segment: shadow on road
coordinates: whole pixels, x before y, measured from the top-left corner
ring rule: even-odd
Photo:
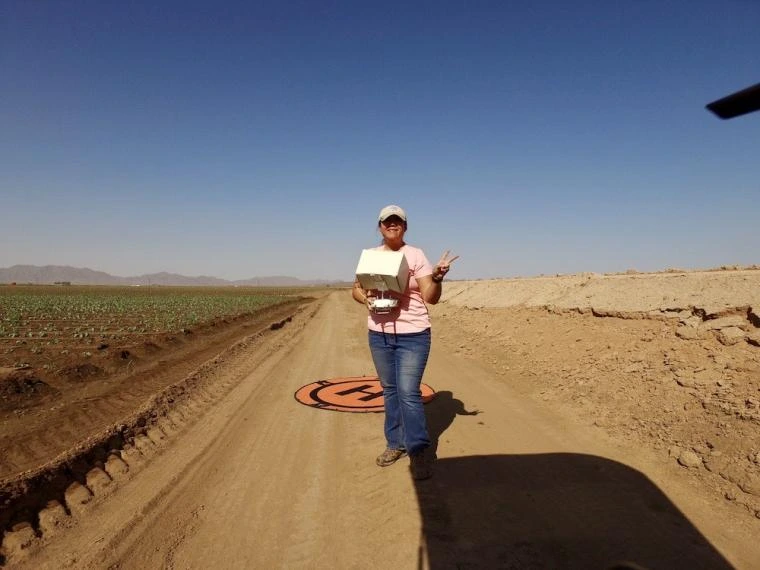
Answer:
[[[568,453],[476,456],[440,459],[436,462],[434,478],[415,483],[423,525],[424,544],[420,552],[420,567],[443,568],[575,569],[606,569],[622,561],[631,561],[649,570],[698,569],[720,570],[733,568],[661,491],[643,474],[623,464],[596,456]],[[434,446],[457,415],[477,413],[466,411],[463,404],[449,393],[427,406],[428,424]]]
[[[453,422],[457,415],[477,415],[482,412],[477,410],[469,411],[466,410],[463,402],[453,397],[453,393],[449,391],[441,391],[435,393],[434,399],[426,405],[425,410],[428,432],[431,442],[429,451],[434,457],[437,452],[440,437]]]

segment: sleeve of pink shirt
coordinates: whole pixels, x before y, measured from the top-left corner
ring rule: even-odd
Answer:
[[[416,278],[431,275],[433,271],[432,266],[426,257],[422,249],[414,247],[409,247],[405,253],[410,270],[412,276]]]

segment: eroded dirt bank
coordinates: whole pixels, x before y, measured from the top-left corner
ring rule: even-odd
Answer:
[[[456,352],[493,367],[505,380],[532,398],[539,399],[598,428],[600,432],[622,442],[654,449],[664,463],[679,464],[686,475],[727,500],[738,503],[752,516],[760,516],[760,270],[604,276],[591,274],[546,278],[451,283],[444,302],[431,310],[439,319],[443,337]]]
[[[664,314],[686,310],[695,310],[714,317],[725,313],[760,306],[760,269],[738,270],[605,275],[591,273],[546,277],[451,282],[447,286],[445,297],[452,305],[474,307],[503,307],[516,306],[545,307],[596,312],[603,314],[634,316]]]
[[[754,568],[759,557],[757,508],[759,347],[754,345],[756,305],[746,278],[757,279],[757,272],[729,272],[744,293],[716,300],[704,294],[690,303],[656,283],[649,295],[675,298],[664,305],[630,300],[632,290],[646,290],[646,276],[570,276],[566,290],[551,282],[552,303],[537,294],[544,282],[520,280],[519,288],[534,297],[520,296],[511,281],[448,282],[444,302],[433,308],[434,346],[425,380],[439,393],[427,409],[431,434],[439,457],[433,480],[414,484],[403,462],[382,470],[373,463],[383,444],[381,415],[328,412],[296,404],[292,393],[314,379],[373,374],[361,308],[342,290],[314,303],[285,326],[209,365],[202,388],[130,451],[86,479],[64,497],[63,511],[54,505],[4,537],[5,566],[28,568],[263,567],[417,567],[604,568],[619,560],[632,560],[648,568]],[[610,295],[625,289],[634,280],[623,308],[600,302],[606,283],[614,283]],[[577,294],[583,303],[555,302]]]

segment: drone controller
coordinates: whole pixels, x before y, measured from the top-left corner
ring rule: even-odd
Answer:
[[[370,307],[373,312],[377,314],[385,314],[389,313],[398,306],[398,300],[391,298],[386,298],[382,296],[374,299],[371,304]]]
[[[356,271],[356,279],[365,291],[371,291],[376,293],[377,297],[372,298],[369,309],[375,314],[388,314],[399,307],[399,299],[395,295],[403,295],[408,283],[409,271],[405,256],[402,251],[390,251],[374,249],[364,249],[362,253]]]

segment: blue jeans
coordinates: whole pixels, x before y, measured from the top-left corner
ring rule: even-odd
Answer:
[[[369,331],[369,346],[383,390],[385,413],[385,435],[388,449],[404,449],[411,455],[421,452],[430,445],[420,388],[430,349],[431,337],[430,328],[422,332],[403,334],[392,334]]]

